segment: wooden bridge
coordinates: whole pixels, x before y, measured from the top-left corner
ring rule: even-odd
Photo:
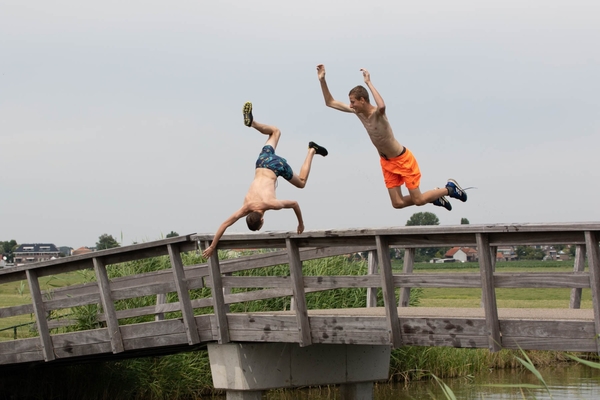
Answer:
[[[501,349],[534,349],[591,352],[600,352],[600,264],[599,245],[600,223],[559,224],[427,226],[375,229],[310,231],[300,234],[281,232],[224,235],[218,249],[275,249],[271,251],[233,259],[219,260],[216,251],[206,264],[184,265],[181,253],[202,249],[210,243],[212,235],[194,234],[0,270],[0,285],[11,282],[26,281],[31,294],[29,303],[0,309],[0,327],[7,326],[6,321],[20,315],[34,315],[37,336],[0,342],[0,367],[39,363],[71,362],[83,359],[133,357],[193,350],[210,344],[214,355],[223,349],[219,345],[236,344],[238,349],[249,344],[292,344],[300,348],[328,346],[388,348],[406,345]],[[507,245],[551,245],[573,244],[577,248],[573,272],[500,273],[495,271],[496,247]],[[470,246],[477,248],[480,273],[412,273],[416,247]],[[571,288],[571,309],[498,309],[495,288]],[[482,293],[481,308],[440,308],[408,307],[411,287],[480,288]],[[368,274],[348,276],[304,276],[302,261],[357,252],[369,252]],[[341,288],[366,288],[367,308],[345,309],[307,309],[306,294]],[[158,271],[109,279],[106,266],[168,255],[171,268]],[[58,275],[79,270],[93,270],[96,282],[42,291],[39,278]],[[48,315],[67,314],[73,307],[99,306],[97,330],[65,331],[78,321],[68,318],[50,319]],[[291,310],[251,313],[230,311],[230,304],[268,299],[291,296]],[[289,273],[282,276],[236,276],[236,272],[288,263]],[[405,249],[403,273],[393,273],[389,256],[391,247]],[[156,305],[124,308],[121,301],[155,295]],[[592,309],[579,309],[582,289],[591,290]],[[210,287],[210,296],[198,298],[192,290]],[[129,318],[151,315],[149,322],[131,323]],[[177,302],[164,302],[168,293],[177,293]],[[378,291],[383,295],[384,307],[376,307]],[[238,288],[251,288],[251,291],[234,292]],[[253,389],[232,386],[236,391]]]

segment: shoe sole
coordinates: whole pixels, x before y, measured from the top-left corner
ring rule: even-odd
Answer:
[[[251,120],[250,116],[252,113],[252,103],[250,102],[246,102],[243,107],[244,123],[245,126],[250,127],[252,123],[252,118]]]

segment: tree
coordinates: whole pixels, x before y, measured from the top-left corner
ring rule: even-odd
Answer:
[[[12,264],[14,256],[13,252],[18,246],[17,242],[13,239],[14,240],[6,241],[0,241],[0,259],[2,256],[6,257],[6,261]]]
[[[439,220],[437,216],[433,213],[429,212],[420,212],[412,215],[408,221],[407,220],[406,226],[418,226],[435,225],[439,225]]]
[[[102,234],[99,238],[98,242],[96,244],[96,249],[99,250],[107,249],[111,248],[120,247],[120,245],[112,235],[104,234]]]
[[[166,238],[176,237],[180,235],[177,232],[173,231],[170,232],[170,233],[166,235]]]
[[[530,246],[517,246],[515,251],[517,255],[519,260],[541,260],[545,257],[545,253],[542,249],[538,249]]]
[[[466,225],[470,224],[469,220],[466,218],[461,218],[461,224],[468,224]]]
[[[435,225],[439,225],[439,220],[437,216],[433,213],[429,212],[420,212],[412,215],[410,219],[407,221],[406,226],[420,226]],[[426,261],[431,259],[435,257],[437,252],[441,252],[443,255],[448,250],[443,248],[432,247],[430,248],[420,248],[416,249],[415,254],[415,261]]]

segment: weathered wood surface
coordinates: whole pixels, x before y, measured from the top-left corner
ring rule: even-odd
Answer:
[[[0,309],[0,319],[32,313],[41,336],[0,343],[0,365],[97,357],[119,357],[189,350],[213,341],[287,342],[308,345],[315,343],[340,343],[466,347],[542,349],[577,351],[600,351],[597,336],[600,331],[600,257],[598,249],[600,223],[575,224],[472,225],[306,232],[300,235],[291,232],[226,235],[220,241],[220,248],[283,248],[287,249],[228,260],[219,260],[216,252],[207,264],[183,266],[180,252],[198,249],[197,240],[206,244],[212,237],[208,235],[191,235],[71,257],[0,271],[0,283],[27,280],[34,300],[29,304]],[[574,273],[498,273],[494,271],[496,245],[553,244],[576,244],[579,253]],[[496,288],[568,288],[580,293],[582,288],[591,289],[593,309],[497,309],[495,297]],[[480,273],[412,273],[415,247],[478,245]],[[482,288],[484,308],[466,309],[408,307],[408,290],[415,287]],[[371,251],[368,275],[336,276],[303,276],[301,261],[362,251]],[[309,310],[304,296],[308,293],[343,288],[367,288],[369,308],[322,310]],[[50,321],[46,319],[49,312],[94,304],[102,306],[102,313],[96,316],[101,328],[88,331],[57,333],[54,329],[75,323],[70,317]],[[155,256],[169,256],[171,269],[111,279],[106,274],[106,265]],[[41,292],[37,278],[78,269],[94,269],[98,282]],[[231,313],[230,304],[275,298],[290,297],[294,299],[295,310],[264,313]],[[234,272],[289,263],[290,276],[230,276]],[[392,272],[388,255],[390,246],[406,248],[405,266],[402,273]],[[156,305],[120,310],[115,307],[116,301],[143,297],[159,298]],[[210,288],[210,297],[191,299],[190,289]],[[124,319],[151,315],[147,322],[134,324]],[[381,290],[385,307],[376,307],[374,294]],[[165,303],[167,293],[176,293],[179,301]],[[585,252],[590,266],[590,272],[583,271]],[[400,302],[395,298],[400,288]],[[238,293],[238,288],[251,290]]]
[[[452,245],[459,246],[476,246],[476,233],[485,233],[489,235],[490,245],[495,246],[509,244],[547,244],[552,243],[575,244],[585,244],[584,231],[600,231],[600,222],[585,222],[581,223],[508,224],[457,225],[453,226],[412,226],[369,229],[356,229],[309,231],[300,234],[289,232],[244,233],[223,235],[219,243],[219,249],[234,248],[285,248],[285,239],[290,238],[297,239],[299,247],[317,247],[343,243],[347,245],[368,245],[374,243],[375,236],[388,236],[389,244],[410,247],[424,247]],[[212,240],[213,234],[193,234],[192,240]],[[247,247],[243,247],[243,243],[247,243]]]
[[[594,318],[592,309],[572,310],[567,313],[560,309],[498,309],[502,348],[540,349],[570,351],[596,351]],[[443,346],[466,348],[488,348],[488,338],[484,311],[480,307],[475,309],[408,307],[398,307],[397,312],[404,345]],[[349,309],[308,310],[309,325],[312,343],[344,344],[389,344],[388,324],[384,307]],[[230,339],[234,341],[298,343],[298,325],[294,310],[280,312],[242,313],[227,313]],[[144,352],[152,353],[158,348],[176,346],[179,351],[190,348],[183,319],[170,319],[120,327],[125,352],[134,351],[143,356]],[[53,335],[54,351],[57,359],[77,358],[87,356],[112,354],[111,340],[107,327],[96,330],[75,332]],[[0,365],[28,362],[44,362],[44,357],[39,338],[33,338],[0,343]],[[218,340],[215,315],[210,315],[195,316],[200,341],[204,343]]]

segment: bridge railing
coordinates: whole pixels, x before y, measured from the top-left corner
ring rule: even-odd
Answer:
[[[439,227],[418,227],[372,230],[321,231],[297,235],[288,233],[250,234],[230,235],[219,243],[220,248],[286,248],[290,271],[290,280],[273,279],[267,282],[263,277],[260,285],[278,288],[278,294],[293,295],[298,333],[297,342],[304,346],[312,343],[305,293],[312,291],[336,289],[344,287],[362,287],[368,289],[368,305],[374,305],[376,290],[380,289],[383,295],[390,344],[397,347],[402,344],[400,325],[395,294],[397,289],[401,289],[399,306],[407,306],[411,287],[459,288],[482,288],[482,306],[484,310],[490,351],[500,350],[502,344],[495,289],[500,288],[572,288],[571,308],[578,308],[582,289],[587,288],[591,289],[596,333],[600,335],[600,262],[598,247],[600,225],[596,223],[580,224],[507,225]],[[496,247],[511,245],[551,245],[564,244],[579,246],[574,272],[495,273]],[[376,250],[369,259],[369,276],[355,276],[311,277],[303,276],[300,248],[324,248],[337,246],[372,248]],[[447,274],[413,273],[414,249],[422,247],[441,247],[446,246],[467,246],[476,247],[480,269],[479,273],[453,273]],[[234,287],[253,287],[249,278],[223,277],[220,273],[220,262],[216,253],[208,260],[209,276],[214,296],[218,341],[224,343],[230,341],[227,314],[227,295],[221,295]],[[403,274],[393,274],[389,254],[389,247],[406,247]],[[208,235],[194,235],[202,248],[208,246],[212,237]],[[585,245],[590,272],[583,272],[583,249]],[[379,268],[379,275],[371,274]]]
[[[217,252],[205,263],[184,266],[181,253],[208,246],[212,235],[189,235],[39,263],[0,271],[0,284],[26,280],[31,294],[30,304],[0,308],[0,319],[33,313],[40,336],[0,344],[0,364],[38,360],[41,352],[44,361],[108,351],[116,354],[129,350],[183,344],[192,345],[209,341],[227,342],[249,340],[248,333],[238,326],[230,326],[230,304],[280,297],[293,297],[294,328],[262,340],[290,341],[306,345],[313,343],[306,293],[344,288],[367,288],[367,306],[375,306],[377,291],[383,295],[386,323],[381,342],[401,347],[402,337],[397,306],[408,306],[410,288],[421,287],[461,288],[481,288],[490,350],[499,350],[501,342],[495,288],[571,288],[575,296],[584,288],[591,289],[596,333],[600,333],[599,299],[600,287],[600,262],[598,247],[600,224],[546,224],[540,225],[425,227],[307,232],[302,234],[278,233],[227,235],[220,241],[219,249],[282,249],[232,260],[219,260]],[[530,273],[498,273],[494,271],[495,246],[571,244],[579,247],[574,272]],[[480,273],[433,274],[412,272],[416,247],[477,246]],[[305,276],[302,261],[364,251],[370,252],[367,275],[337,276]],[[88,305],[100,305],[100,328],[82,333],[58,333],[51,330],[75,322],[67,318],[58,322],[49,319],[49,312]],[[168,256],[170,268],[154,272],[109,279],[106,266],[158,256]],[[85,269],[94,271],[96,282],[45,291],[40,287],[39,277]],[[289,265],[289,276],[234,276],[235,272],[281,264]],[[115,306],[120,300],[156,295],[156,304],[119,309]],[[389,253],[390,247],[405,248],[403,273],[393,273]],[[153,315],[156,322],[126,325],[125,319]],[[208,287],[210,294],[199,298],[191,291]],[[169,293],[177,293],[177,301],[168,303],[164,300]],[[198,310],[209,307],[208,314],[199,318]],[[584,252],[587,256],[589,272],[584,271]],[[235,288],[248,288],[252,291],[233,293]],[[396,290],[400,288],[400,300],[396,299]]]

